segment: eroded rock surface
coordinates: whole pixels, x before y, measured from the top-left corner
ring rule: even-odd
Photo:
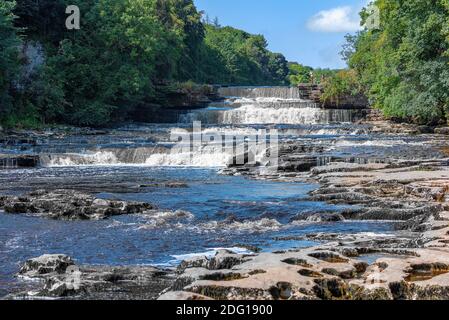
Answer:
[[[352,164],[332,163],[313,169],[309,177],[319,182],[321,187],[310,195],[312,200],[329,202],[335,204],[353,204],[355,208],[336,213],[313,213],[296,217],[292,220],[319,221],[362,220],[392,220],[401,232],[391,235],[359,234],[348,235],[336,234],[314,234],[274,239],[280,241],[311,240],[325,243],[313,248],[295,249],[270,253],[261,253],[245,257],[234,255],[240,263],[231,265],[212,271],[207,261],[184,264],[178,279],[182,279],[173,290],[180,297],[179,292],[184,292],[187,296],[194,295],[216,299],[328,299],[332,300],[411,299],[449,299],[449,172],[446,159],[438,160],[414,160],[380,164]],[[169,291],[161,299],[175,296]],[[281,171],[274,179],[286,177]]]
[[[102,299],[113,300],[156,299],[164,289],[172,286],[174,280],[171,271],[148,267],[137,266],[125,267],[97,266],[79,266],[69,257],[62,254],[56,255],[46,255],[28,260],[20,270],[19,276],[28,279],[39,280],[34,291],[15,294],[6,298],[15,299],[41,299],[45,297],[64,299]]]
[[[35,191],[23,196],[4,196],[0,197],[0,206],[6,213],[15,214],[29,214],[53,219],[68,220],[99,220],[118,215],[144,213],[155,208],[148,203],[100,199],[88,194],[70,190],[57,190],[55,191]]]

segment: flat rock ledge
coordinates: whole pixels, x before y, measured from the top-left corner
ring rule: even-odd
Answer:
[[[316,247],[250,255],[239,255],[228,252],[220,252],[212,259],[201,257],[184,262],[179,266],[177,280],[170,290],[161,295],[159,299],[260,299],[301,300],[319,299],[330,300],[449,300],[449,170],[446,159],[435,161],[408,161],[391,164],[351,164],[331,163],[310,172],[310,178],[320,183],[321,187],[310,194],[311,200],[324,201],[331,203],[356,205],[355,209],[345,210],[339,214],[338,220],[387,220],[395,222],[398,233],[385,235],[367,234],[343,235],[339,234],[313,234],[276,240],[313,240],[325,243]],[[312,217],[312,221],[324,219],[321,213]],[[224,258],[230,263],[216,264]]]
[[[56,190],[54,191],[35,191],[22,196],[0,196],[0,208],[10,214],[28,214],[36,216],[60,220],[99,220],[118,215],[146,213],[155,208],[151,204],[140,202],[122,201],[99,199],[92,195],[71,190]]]

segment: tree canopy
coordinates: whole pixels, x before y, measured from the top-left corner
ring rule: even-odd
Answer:
[[[213,24],[202,21],[202,13],[197,10],[192,0],[77,0],[81,15],[81,30],[66,30],[65,25],[65,9],[73,1],[63,0],[17,0],[17,4],[9,0],[0,2],[0,44],[2,49],[0,59],[0,93],[2,101],[2,122],[21,122],[62,123],[90,126],[101,126],[115,121],[126,120],[136,110],[147,104],[161,102],[174,83],[193,82],[204,84],[272,85],[285,84],[288,72],[287,61],[283,55],[270,52],[264,37],[229,27],[221,27],[217,21]],[[38,41],[45,49],[45,63],[41,66],[29,85],[18,93],[13,90],[13,75],[17,74],[18,41],[20,32],[25,42]],[[27,119],[18,119],[25,114]],[[13,18],[13,11],[17,17]]]
[[[363,88],[375,107],[382,109],[386,115],[402,120],[430,124],[436,124],[447,121],[449,103],[449,0],[377,0],[373,2],[380,9],[380,29],[366,30],[353,37],[348,37],[348,44],[345,48],[344,55],[348,60],[349,66],[357,72],[357,76]],[[368,18],[366,9],[361,14],[364,21]]]
[[[14,16],[12,12],[15,4],[12,2],[4,2],[0,2],[0,116],[7,113],[11,112],[13,103],[11,95],[11,91],[12,83],[15,79],[15,75],[18,69],[18,52],[17,47],[20,43],[17,34],[18,30],[14,27],[13,22]]]

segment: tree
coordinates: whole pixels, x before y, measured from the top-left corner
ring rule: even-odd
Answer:
[[[360,93],[360,85],[359,85],[356,72],[353,70],[341,70],[329,77],[324,79],[322,84],[323,86],[323,93],[320,99],[324,102],[334,102],[338,107],[341,97],[350,96],[354,96]]]
[[[309,83],[311,80],[311,73],[313,72],[313,68],[306,66],[304,66],[295,62],[293,62],[288,64],[289,72],[288,78],[290,83],[290,84],[295,86],[301,83]]]
[[[228,27],[221,28],[216,20],[214,25],[202,22],[202,12],[198,12],[192,0],[80,0],[76,2],[81,12],[81,29],[75,31],[65,29],[65,7],[73,2],[69,0],[19,0],[14,12],[19,16],[14,25],[22,30],[25,41],[38,41],[45,49],[45,63],[33,76],[31,84],[9,99],[11,114],[16,117],[25,114],[44,123],[64,123],[83,126],[105,126],[117,121],[130,119],[140,109],[145,110],[146,105],[157,103],[164,105],[170,95],[181,87],[180,83],[205,83],[259,85],[284,84],[287,71],[287,63],[283,55],[271,53],[267,48],[267,41],[263,36],[250,34],[244,31]],[[12,39],[16,31],[13,26],[11,1],[2,1],[2,14],[2,36],[0,43],[8,46],[8,50],[2,50],[1,98],[9,98],[14,66],[19,67],[14,59],[16,45]]]
[[[357,35],[356,39],[349,44],[356,50],[349,54],[349,66],[356,71],[365,92],[376,107],[382,109],[386,115],[403,120],[427,124],[436,124],[447,121],[447,116],[449,105],[449,58],[447,54],[449,47],[448,29],[449,5],[447,0],[378,0],[374,2],[380,11],[381,25],[379,30],[366,30]],[[361,11],[362,18],[367,19],[366,11]]]
[[[206,63],[203,63],[204,69],[208,70],[209,76],[206,78],[211,78],[217,83],[240,85],[276,85],[285,83],[285,79],[287,75],[287,63],[285,57],[280,54],[271,53],[267,48],[267,40],[261,35],[253,35],[241,30],[230,27],[217,27],[213,25],[206,25],[205,45],[203,49],[203,58]]]
[[[11,92],[13,85],[13,81],[18,69],[18,46],[20,42],[17,34],[18,30],[13,26],[14,18],[15,18],[12,12],[16,2],[2,1],[0,4],[0,118],[7,117],[11,111],[12,113],[12,101]]]

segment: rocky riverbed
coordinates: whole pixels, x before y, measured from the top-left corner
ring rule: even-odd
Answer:
[[[449,211],[448,201],[449,169],[444,162],[402,164],[394,168],[387,165],[359,165],[343,166],[339,164],[329,165],[324,169],[312,171],[312,175],[321,182],[321,187],[310,194],[312,198],[331,202],[356,204],[360,208],[343,214],[344,219],[396,220],[398,229],[410,231],[406,237],[397,236],[355,235],[322,234],[308,235],[309,238],[324,240],[326,244],[306,249],[293,249],[279,252],[259,254],[248,256],[225,254],[226,258],[235,262],[220,268],[211,267],[211,262],[201,258],[186,262],[179,268],[182,286],[174,286],[172,291],[165,294],[160,298],[199,298],[198,295],[211,298],[230,299],[449,299]],[[215,259],[223,259],[220,254]]]
[[[449,145],[447,128],[391,123],[363,105],[350,108],[323,109],[313,99],[293,88],[231,88],[220,89],[220,98],[201,109],[186,107],[173,111],[158,123],[127,124],[103,130],[72,128],[56,128],[37,131],[1,131],[0,137],[0,296],[9,299],[412,299],[448,299],[449,243]],[[275,171],[267,156],[272,154],[271,144],[246,152],[245,145],[253,140],[266,141],[268,131],[277,137],[279,163]],[[201,148],[175,149],[180,141],[191,142],[196,129],[191,126],[201,120]],[[224,147],[219,138],[229,136],[239,142],[240,154],[233,154],[234,147]],[[246,160],[239,165],[238,155]]]
[[[316,233],[278,237],[275,241],[314,241],[321,244],[305,248],[292,248],[271,252],[258,252],[258,248],[249,246],[244,254],[229,250],[219,250],[212,256],[197,256],[185,259],[175,268],[94,266],[76,265],[76,258],[63,255],[46,255],[26,261],[17,275],[22,278],[40,280],[33,285],[33,290],[8,296],[8,298],[39,298],[48,297],[70,299],[256,299],[333,299],[342,300],[365,299],[449,299],[449,174],[448,159],[441,157],[437,159],[386,161],[382,163],[355,163],[336,160],[322,166],[306,168],[296,166],[278,173],[262,176],[257,168],[242,167],[225,169],[224,173],[232,175],[243,173],[251,178],[278,180],[299,179],[319,182],[319,188],[309,193],[309,200],[339,205],[352,205],[347,209],[336,212],[315,212],[296,218],[300,220],[328,222],[337,221],[384,220],[393,221],[397,232],[392,234],[358,233],[354,234],[328,233]],[[21,211],[52,218],[75,219],[88,217],[98,219],[117,214],[151,214],[153,207],[147,203],[128,203],[96,199],[92,196],[72,191],[39,191],[23,197],[2,197],[1,206],[8,212]],[[295,152],[288,152],[290,159],[295,158]],[[391,130],[392,126],[383,126]]]

